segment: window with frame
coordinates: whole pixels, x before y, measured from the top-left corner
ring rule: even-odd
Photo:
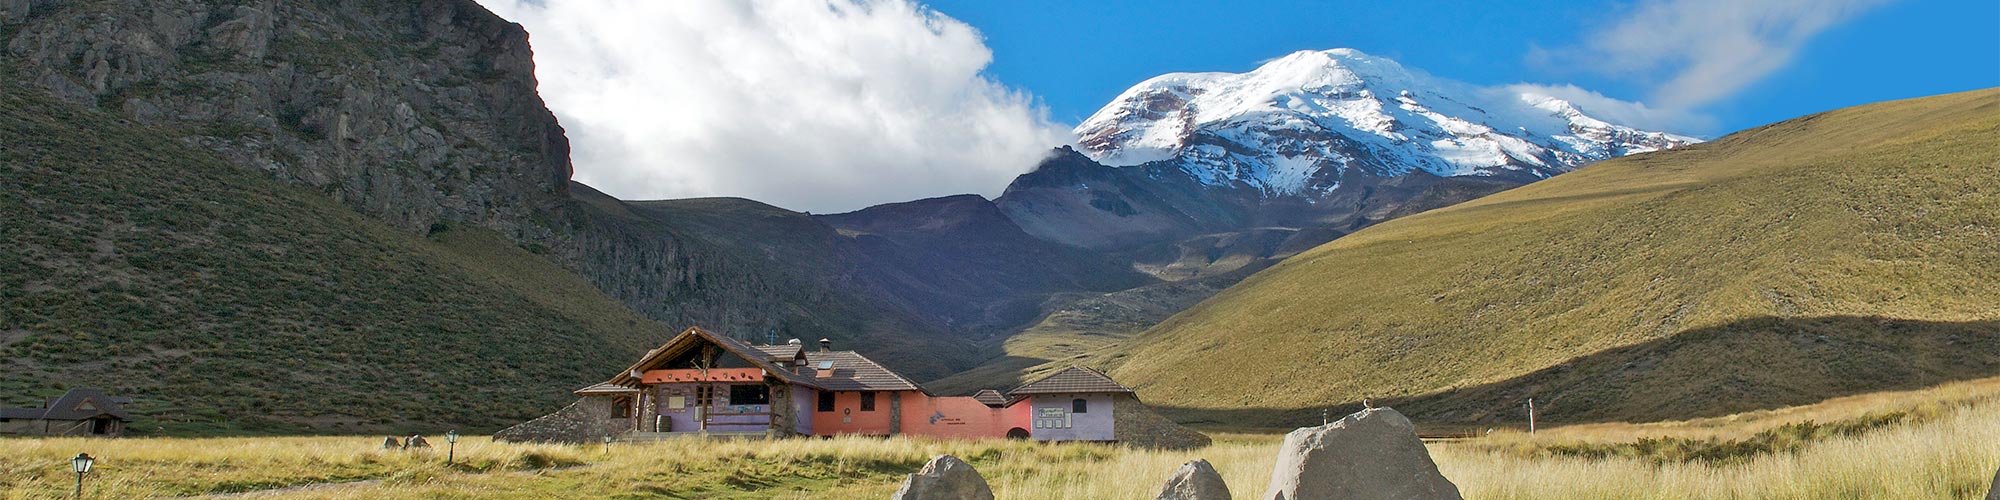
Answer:
[[[713,386],[707,385],[700,385],[695,388],[696,393],[695,400],[695,406],[699,408],[710,408],[714,403],[715,390]]]
[[[770,401],[770,391],[768,386],[761,384],[752,385],[730,385],[729,404],[734,405],[767,405]]]
[[[1072,401],[1072,413],[1087,413],[1088,409],[1088,402],[1084,399],[1079,398]]]
[[[873,392],[860,392],[860,411],[868,412],[868,411],[876,411],[876,401],[877,393]]]
[[[835,405],[835,393],[828,391],[819,392],[817,407],[817,412],[830,412],[834,411]]]

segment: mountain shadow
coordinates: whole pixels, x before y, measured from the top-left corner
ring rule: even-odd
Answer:
[[[1375,398],[1372,405],[1392,406],[1416,420],[1435,425],[1525,423],[1525,400],[1534,398],[1540,423],[1643,422],[1694,419],[1814,403],[1831,398],[1880,391],[1917,389],[1954,381],[2000,375],[2000,321],[1944,322],[1861,316],[1759,317],[1684,332],[1674,336],[1597,352],[1507,380],[1404,398]],[[1316,425],[1324,411],[1338,416],[1362,408],[1360,400],[1327,407],[1228,410],[1165,408],[1169,415],[1182,422],[1251,427]]]

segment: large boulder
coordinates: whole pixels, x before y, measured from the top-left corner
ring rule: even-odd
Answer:
[[[1367,498],[1392,499],[1462,499],[1458,488],[1441,475],[1407,417],[1389,408],[1373,408],[1352,414],[1338,421],[1317,427],[1301,428],[1288,434],[1279,453],[1271,484],[1263,498],[1272,500],[1301,500]]]
[[[1996,474],[1987,494],[1984,500],[2000,500],[2000,471],[1996,471]]]
[[[1231,495],[1223,479],[1210,463],[1202,459],[1198,459],[1186,463],[1166,482],[1156,500],[1231,500]]]
[[[897,492],[892,496],[891,500],[994,500],[994,495],[984,479],[971,465],[951,455],[937,455],[916,473],[910,474]]]

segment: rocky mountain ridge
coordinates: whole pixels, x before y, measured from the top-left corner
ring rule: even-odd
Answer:
[[[1639,130],[1590,117],[1566,100],[1505,88],[1483,88],[1440,78],[1352,49],[1297,52],[1268,62],[1246,73],[1173,73],[1153,78],[1132,87],[1074,129],[1084,153],[1109,166],[1127,166],[1176,159],[1182,170],[1207,186],[1245,184],[1269,196],[1319,197],[1340,187],[1342,173],[1354,169],[1373,176],[1393,177],[1421,171],[1440,177],[1470,176],[1543,178],[1568,171],[1583,163],[1700,142],[1690,137]]]

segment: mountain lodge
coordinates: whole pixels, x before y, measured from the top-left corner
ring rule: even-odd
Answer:
[[[956,438],[1002,437],[1051,441],[1119,442],[1156,447],[1182,447],[1207,443],[1207,438],[1168,421],[1140,403],[1134,391],[1096,370],[1073,366],[1003,393],[988,389],[971,396],[934,396],[917,383],[853,351],[834,351],[827,340],[811,350],[797,340],[778,345],[756,345],[691,327],[607,381],[574,391],[581,399],[561,411],[499,432],[496,439],[585,442],[603,438],[654,439],[677,435],[762,436],[910,435]]]

